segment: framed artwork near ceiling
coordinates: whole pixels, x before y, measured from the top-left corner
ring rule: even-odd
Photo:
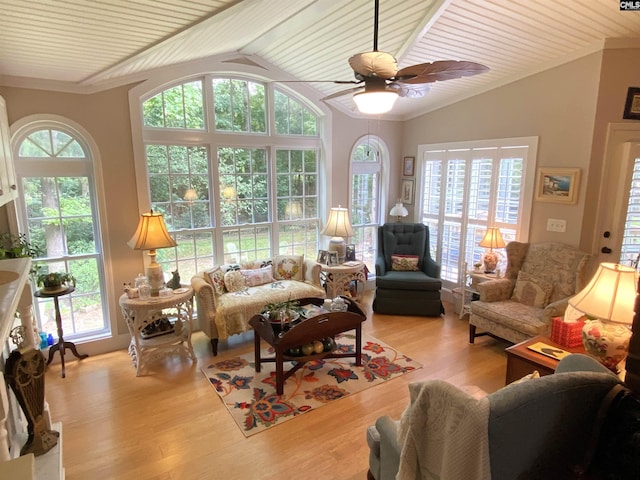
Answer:
[[[535,199],[539,201],[554,203],[573,204],[577,203],[580,177],[580,168],[552,168],[540,167],[537,172],[536,182]]]
[[[626,100],[623,117],[625,119],[631,119],[640,120],[640,87],[629,87]]]
[[[401,185],[401,199],[402,203],[406,204],[411,205],[413,204],[414,190],[414,180],[404,179]]]
[[[403,158],[403,176],[413,176],[415,172],[415,157],[409,156]]]

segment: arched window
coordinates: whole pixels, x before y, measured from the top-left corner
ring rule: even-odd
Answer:
[[[142,95],[140,103],[144,166],[149,207],[163,214],[168,230],[176,239],[177,247],[159,250],[157,259],[165,272],[177,269],[185,279],[218,263],[233,263],[265,258],[278,254],[303,254],[308,258],[315,258],[318,250],[320,159],[319,115],[301,100],[269,84],[245,78],[231,78],[204,75]],[[188,190],[191,196],[184,199]]]
[[[74,276],[77,282],[75,291],[59,298],[65,339],[77,339],[110,334],[108,309],[106,300],[100,223],[97,206],[93,164],[93,153],[86,138],[75,127],[56,121],[39,120],[25,123],[14,133],[14,156],[20,194],[17,201],[18,220],[20,231],[25,233],[30,241],[42,249],[43,255],[33,261],[39,272],[67,272]],[[41,329],[56,336],[55,314],[52,300],[40,298],[37,303],[36,318]]]
[[[357,257],[365,262],[370,272],[375,272],[375,263],[377,244],[377,228],[381,221],[381,189],[383,157],[386,151],[382,142],[378,137],[367,135],[356,144],[351,156],[351,219],[355,234],[355,243]]]

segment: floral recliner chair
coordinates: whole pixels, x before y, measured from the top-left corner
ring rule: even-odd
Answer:
[[[553,316],[563,316],[569,299],[585,286],[588,280],[586,269],[590,255],[565,244],[553,242],[534,244],[518,242],[510,242],[506,248],[508,262],[505,277],[479,284],[477,288],[480,295],[480,300],[471,302],[469,341],[473,343],[476,336],[489,335],[517,343],[538,335],[549,335]]]

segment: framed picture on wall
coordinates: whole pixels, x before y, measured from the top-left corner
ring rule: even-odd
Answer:
[[[402,203],[411,205],[413,204],[414,190],[414,180],[404,179],[401,185],[401,199]]]
[[[535,200],[540,201],[554,203],[573,204],[577,203],[580,177],[580,168],[550,168],[542,167],[538,169],[536,180]]]
[[[624,119],[631,119],[640,120],[640,87],[629,87],[623,116]]]
[[[402,175],[405,176],[413,176],[415,172],[415,157],[409,156],[403,158],[403,170]]]

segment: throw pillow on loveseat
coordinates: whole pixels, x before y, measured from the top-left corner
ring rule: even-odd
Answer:
[[[325,298],[325,291],[320,280],[321,265],[313,260],[305,260],[303,255],[279,255],[274,258],[240,263],[218,265],[209,270],[197,273],[190,281],[194,289],[199,327],[209,337],[214,355],[217,355],[218,340],[250,330],[249,320],[252,316],[261,312],[266,304],[308,297]]]

